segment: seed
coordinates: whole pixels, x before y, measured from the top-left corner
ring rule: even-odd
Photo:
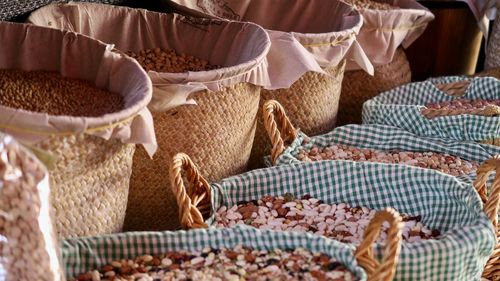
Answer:
[[[55,72],[41,71],[28,71],[0,69],[0,105],[12,108],[25,110],[33,112],[46,113],[52,115],[59,115],[97,117],[106,114],[121,111],[124,107],[124,102],[122,97],[118,94],[97,88],[89,82],[71,78],[66,78]]]
[[[205,60],[190,55],[180,54],[172,49],[165,49],[156,48],[152,49],[148,49],[142,50],[137,53],[130,51],[126,54],[137,60],[146,71],[166,72],[173,73],[180,73],[190,71],[205,71],[220,68],[219,66],[211,65]]]
[[[351,207],[345,203],[333,204],[329,205],[313,198],[306,200],[296,199],[285,204],[296,203],[303,203],[308,208],[291,210],[287,208],[286,214],[282,217],[275,217],[269,214],[274,210],[268,210],[257,213],[257,218],[249,225],[261,229],[270,229],[288,231],[306,231],[338,240],[349,243],[360,243],[366,228],[376,212],[365,207]],[[433,239],[440,235],[437,231],[430,230],[422,224],[420,216],[408,216],[402,215],[405,224],[403,230],[403,237],[407,242],[418,241],[424,239]],[[215,221],[215,227],[228,227],[233,221],[226,218],[235,216],[232,212],[238,213],[240,208],[221,208],[216,212]],[[266,196],[267,203],[281,202],[284,198],[280,196]],[[388,223],[383,223],[383,235],[377,240],[382,243],[385,239],[384,234],[388,227]],[[259,208],[264,204],[264,200],[258,200],[245,205],[254,204]],[[236,257],[235,252],[232,256]]]
[[[264,250],[256,250],[238,245],[231,249],[223,248],[200,252],[187,252],[183,251],[166,253],[160,256],[154,256],[153,259],[163,260],[168,257],[174,259],[173,263],[166,265],[151,266],[147,267],[141,263],[133,263],[136,259],[123,261],[126,263],[133,262],[132,266],[139,273],[121,273],[117,274],[109,267],[102,267],[101,271],[90,271],[72,280],[91,280],[95,273],[99,273],[99,277],[101,281],[122,280],[132,281],[145,280],[266,280],[311,280],[311,277],[320,276],[333,280],[360,280],[335,259],[321,253],[313,253],[301,248],[293,250],[283,250],[277,249],[268,251]],[[206,261],[201,255],[209,253]],[[234,254],[239,258],[231,258]],[[211,262],[207,262],[209,256]]]
[[[385,3],[383,3],[371,0],[347,0],[346,2],[351,5],[356,9],[365,9],[384,10],[399,9],[399,7]]]
[[[467,161],[458,157],[443,153],[429,152],[424,153],[403,151],[401,152],[394,151],[366,150],[362,151],[358,148],[351,146],[336,144],[332,144],[328,147],[323,148],[313,147],[308,151],[302,149],[297,156],[300,161],[340,160],[351,160],[359,162],[368,162],[389,163],[402,164],[432,169],[447,173],[451,175],[458,176],[464,175],[472,173],[479,167],[479,163],[472,161]],[[329,157],[322,157],[314,156],[313,150],[322,152],[327,150],[332,152]],[[365,157],[360,157],[363,152]]]

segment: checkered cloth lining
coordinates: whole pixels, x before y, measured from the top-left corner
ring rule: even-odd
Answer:
[[[207,229],[187,231],[167,232],[132,232],[95,237],[75,238],[62,241],[62,257],[66,276],[69,280],[74,277],[89,270],[97,268],[115,259],[132,258],[146,254],[156,255],[171,251],[185,250],[194,251],[199,251],[205,247],[219,248],[223,247],[232,248],[239,244],[261,250],[305,248],[313,252],[320,252],[325,253],[335,258],[362,280],[366,280],[366,273],[357,263],[353,255],[354,247],[339,242],[308,234],[262,230],[244,226],[239,226],[231,229]]]
[[[65,3],[70,1],[46,0],[0,0],[0,21],[11,20],[16,17],[34,11],[34,10],[51,3]],[[89,2],[107,4],[119,4],[124,2],[127,0],[87,0],[83,2]]]
[[[398,127],[422,136],[431,136],[449,139],[475,141],[482,141],[500,138],[500,116],[490,117],[471,115],[445,116],[432,119],[427,119],[420,113],[420,109],[427,103],[449,101],[456,98],[447,95],[435,87],[433,83],[446,83],[468,79],[463,77],[446,77],[437,78],[422,82],[408,84],[383,93],[376,97],[365,102],[363,106],[363,124],[384,124]],[[500,99],[500,80],[490,77],[472,79],[464,97],[468,99]]]
[[[308,150],[315,146],[322,148],[328,147],[334,144],[340,144],[369,149],[384,150],[409,151],[446,153],[470,161],[475,161],[481,163],[495,155],[500,155],[500,147],[469,142],[465,142],[427,137],[421,137],[395,127],[390,126],[373,124],[374,125],[349,125],[338,127],[333,131],[323,135],[312,137],[306,145],[302,145],[305,135],[301,132],[297,139],[289,146],[285,150],[277,159],[276,165],[284,165],[302,162],[296,158],[300,150]],[[476,177],[476,173],[457,177],[466,182],[471,183]]]
[[[223,206],[232,206],[241,201],[246,201],[260,198],[265,195],[281,195],[291,193],[297,196],[308,194],[327,203],[337,203],[344,202],[354,206],[365,206],[372,209],[381,209],[385,207],[392,207],[404,214],[413,215],[421,215],[423,223],[429,227],[440,230],[443,234],[439,239],[403,244],[395,280],[479,280],[485,264],[495,245],[495,232],[491,223],[482,210],[482,204],[476,192],[467,184],[453,177],[427,169],[414,168],[391,164],[363,163],[348,161],[321,161],[280,166],[253,171],[226,179],[211,185],[212,193],[212,212]],[[377,244],[376,252],[380,257],[381,247]],[[213,224],[213,215],[206,223]]]

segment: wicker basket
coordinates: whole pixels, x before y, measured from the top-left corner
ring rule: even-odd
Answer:
[[[262,89],[258,116],[262,116],[262,107],[265,101],[272,99],[278,100],[287,110],[290,119],[306,133],[312,135],[317,135],[332,130],[335,126],[339,104],[341,86],[344,75],[345,60],[340,65],[326,69],[325,70],[330,76],[312,72],[307,73],[297,81],[289,89],[269,90]],[[256,133],[250,160],[249,168],[253,169],[263,167],[264,165],[264,156],[268,154],[271,148],[271,144],[267,136],[264,125],[263,120],[258,117]]]
[[[85,36],[59,30],[22,24],[6,23],[0,25],[0,38],[8,38],[14,42],[23,41],[22,47],[4,45],[0,46],[0,68],[15,69],[46,69],[59,72],[63,76],[88,80],[93,84],[100,84],[100,88],[111,89],[123,97],[125,104],[124,109],[95,117],[79,117],[57,116],[0,106],[0,129],[40,152],[42,156],[49,156],[52,166],[49,170],[49,177],[51,188],[51,200],[56,212],[56,229],[60,237],[84,236],[106,234],[121,231],[124,222],[135,143],[143,143],[136,138],[148,142],[151,135],[153,139],[152,124],[143,118],[152,118],[146,107],[152,96],[152,87],[146,73],[137,62],[110,51],[111,46]],[[29,59],[25,56],[41,57],[45,56],[45,60]],[[45,47],[33,50],[34,45]],[[89,63],[81,62],[86,59]]]
[[[496,16],[490,37],[486,54],[485,64],[485,68],[489,69],[497,67],[496,68],[500,67],[500,2],[497,1]]]
[[[493,68],[485,70],[473,76],[479,77],[488,76],[494,77],[498,79],[500,79],[500,67],[496,67],[498,68]]]
[[[198,106],[184,105],[162,113],[153,113],[154,122],[159,146],[159,151],[151,162],[144,149],[139,148],[134,158],[134,165],[131,183],[130,198],[127,210],[126,229],[154,230],[173,229],[179,227],[176,199],[169,187],[169,180],[167,173],[171,158],[180,151],[188,153],[201,163],[200,168],[209,180],[218,180],[228,176],[241,173],[246,169],[255,132],[255,122],[260,95],[260,87],[245,83],[241,83],[218,92],[209,92],[203,91],[195,93],[193,97]]]
[[[411,82],[411,71],[409,63],[403,50],[400,46],[396,51],[392,62],[382,66],[376,66],[374,76],[371,76],[362,70],[346,71],[344,75],[344,79],[342,83],[342,89],[339,106],[339,111],[337,121],[338,126],[352,123],[359,124],[361,123],[362,106],[365,101],[372,98],[382,92],[410,82]]]

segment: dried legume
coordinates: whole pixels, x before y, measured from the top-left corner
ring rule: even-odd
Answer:
[[[142,50],[137,53],[130,51],[126,53],[128,55],[137,60],[146,71],[150,71],[176,73],[180,73],[190,71],[205,71],[220,68],[220,66],[210,65],[208,61],[198,58],[194,56],[182,53],[178,53],[172,49],[165,49],[156,48],[152,49],[148,49]]]
[[[42,166],[24,151],[8,136],[0,140],[0,279],[8,281],[28,280],[47,281],[62,281],[62,272],[59,265],[55,248],[56,242],[55,234],[51,225],[49,213],[49,187]],[[40,183],[45,177],[45,184]],[[3,274],[6,279],[1,279]]]
[[[451,110],[458,109],[482,109],[489,105],[500,106],[500,99],[477,99],[473,100],[465,99],[455,99],[453,100],[444,102],[436,103],[432,103],[426,104],[426,108],[439,109],[447,109]]]
[[[89,82],[81,80],[63,77],[59,73],[44,71],[29,71],[0,69],[0,105],[35,112],[46,113],[52,115],[65,115],[74,116],[97,117],[106,114],[121,111],[124,107],[124,102],[122,97],[118,94],[97,88]]]
[[[224,206],[218,209],[215,215],[215,227],[231,227],[237,224],[244,224],[253,226],[260,229],[271,229],[281,231],[289,231],[310,232],[348,243],[360,243],[366,228],[376,212],[365,207],[351,207],[346,203],[328,204],[306,195],[299,199],[290,194],[282,196],[265,196],[258,200],[247,202],[241,202],[231,207]],[[403,230],[403,239],[408,242],[412,242],[435,238],[441,234],[436,230],[431,230],[422,224],[420,216],[413,216],[401,215],[405,224]],[[385,241],[389,224],[383,224],[383,230],[378,242]]]
[[[333,258],[321,253],[313,253],[301,248],[290,250],[282,250],[276,249],[272,251],[256,250],[239,246],[230,249],[226,248],[216,249],[206,248],[199,252],[169,252],[160,256],[143,255],[132,260],[120,260],[114,261],[98,270],[90,271],[79,276],[76,280],[80,281],[113,280],[135,281],[178,280],[328,280],[339,281],[358,280],[348,269]]]
[[[379,2],[371,0],[347,0],[346,2],[351,5],[356,9],[368,9],[381,10],[385,10],[398,9],[398,7],[396,6],[391,5],[387,3]]]
[[[427,152],[410,152],[386,151],[367,149],[363,149],[345,145],[338,144],[334,144],[325,148],[321,148],[314,146],[309,150],[300,150],[296,159],[307,162],[311,161],[330,160],[350,160],[362,162],[394,163],[408,165],[437,170],[455,176],[459,176],[469,174],[475,171],[479,167],[479,163],[462,159],[458,157],[443,153]]]

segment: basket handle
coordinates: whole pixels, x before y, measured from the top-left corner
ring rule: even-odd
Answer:
[[[460,81],[448,83],[436,83],[434,86],[448,95],[455,97],[460,97],[464,95],[465,95],[466,90],[469,86],[471,81],[467,80],[462,80],[464,81]]]
[[[184,229],[203,228],[208,228],[208,225],[204,221],[203,214],[199,211],[202,209],[208,209],[210,203],[211,191],[210,186],[206,180],[200,174],[197,168],[188,155],[182,153],[178,153],[173,157],[170,169],[170,176],[171,188],[177,200],[179,211],[179,217],[181,225]],[[188,188],[185,187],[182,175],[184,169],[186,173],[186,177],[189,182]],[[207,202],[208,206],[199,206],[202,201]]]
[[[490,159],[485,161],[477,170],[477,177],[474,182],[474,186],[476,190],[480,196],[484,204],[484,211],[491,220],[493,225],[496,229],[498,225],[498,212],[500,200],[500,155],[495,155]],[[491,188],[491,193],[487,197],[487,189],[486,185],[489,175],[493,173],[493,172],[497,172]]]
[[[279,155],[282,154],[285,149],[284,142],[286,140],[291,140],[295,139],[298,135],[297,130],[293,126],[287,116],[284,109],[280,103],[275,100],[269,100],[264,103],[263,108],[264,125],[269,136],[271,140],[272,146],[271,158],[273,163],[274,164]],[[279,122],[281,129],[281,131],[278,129],[277,122]]]
[[[402,230],[403,226],[402,219],[398,212],[391,208],[387,208],[378,212],[377,212],[365,231],[363,240],[357,249],[355,255],[357,261],[366,271],[368,275],[368,280],[373,281],[389,281],[393,279],[395,273],[401,247],[402,235]],[[373,246],[381,231],[382,224],[386,221],[389,222],[390,226],[387,232],[387,237],[383,261],[379,262],[375,259],[373,251]]]

